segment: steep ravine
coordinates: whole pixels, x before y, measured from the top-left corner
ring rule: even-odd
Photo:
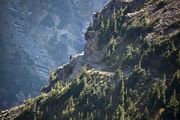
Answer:
[[[105,4],[107,0],[90,0],[60,0],[33,0],[29,1],[19,0],[1,0],[0,3],[0,109],[8,108],[8,107],[19,104],[21,102],[26,98],[30,98],[38,95],[40,90],[42,86],[48,82],[49,70],[57,68],[60,65],[69,61],[69,56],[70,54],[74,55],[82,51],[85,43],[83,36],[84,31],[89,23],[91,19],[93,12],[98,10]]]

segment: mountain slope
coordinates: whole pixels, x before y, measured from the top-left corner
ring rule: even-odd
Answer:
[[[177,0],[157,1],[153,0],[149,1],[143,1],[135,0],[131,1],[119,0],[111,0],[102,10],[94,15],[93,22],[88,28],[85,37],[87,41],[83,54],[73,58],[69,63],[57,69],[55,73],[51,72],[50,77],[50,83],[42,89],[42,94],[34,99],[28,100],[21,106],[13,108],[9,110],[1,112],[1,118],[10,118],[18,120],[27,119],[25,120],[37,119],[41,120],[78,119],[89,120],[87,119],[108,120],[148,120],[152,119],[156,120],[160,119],[165,120],[178,120],[180,115],[180,89],[179,91],[180,80],[179,39],[179,25],[180,15],[179,8],[180,2]]]
[[[41,87],[47,83],[49,73],[49,69],[54,69],[61,64],[69,61],[69,56],[70,54],[74,55],[82,51],[85,43],[85,41],[82,34],[87,26],[93,13],[92,12],[97,10],[102,7],[106,0],[99,0],[98,2],[95,0],[90,1],[88,0],[60,0],[33,0],[29,1],[25,0],[1,0],[0,3],[0,58],[0,95],[0,108],[4,109],[14,105],[16,105],[23,101],[25,98],[29,98],[38,95]]]

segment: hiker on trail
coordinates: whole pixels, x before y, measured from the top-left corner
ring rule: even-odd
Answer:
[[[70,60],[72,60],[72,55],[70,53]]]

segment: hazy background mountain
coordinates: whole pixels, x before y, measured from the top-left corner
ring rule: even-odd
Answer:
[[[71,53],[73,55],[82,52],[85,41],[83,38],[83,34],[86,28],[90,21],[93,11],[97,11],[105,4],[107,0],[0,0],[0,107],[1,109],[9,107],[17,104],[25,99],[25,98],[35,96],[38,94],[42,86],[47,83],[49,71],[49,69],[53,68],[57,68],[61,64],[67,62]]]

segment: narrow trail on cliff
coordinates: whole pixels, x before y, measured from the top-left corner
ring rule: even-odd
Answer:
[[[90,68],[89,72],[91,72],[95,71],[99,73],[100,74],[102,74],[112,76],[114,75],[114,72],[112,72],[107,69],[108,67],[104,65],[93,63],[89,62],[85,60],[83,55],[75,57],[74,58],[73,60],[77,61],[76,62],[76,64],[71,75],[68,77],[68,80],[71,80],[75,77],[80,73],[81,73],[81,72],[84,66],[85,67]]]

